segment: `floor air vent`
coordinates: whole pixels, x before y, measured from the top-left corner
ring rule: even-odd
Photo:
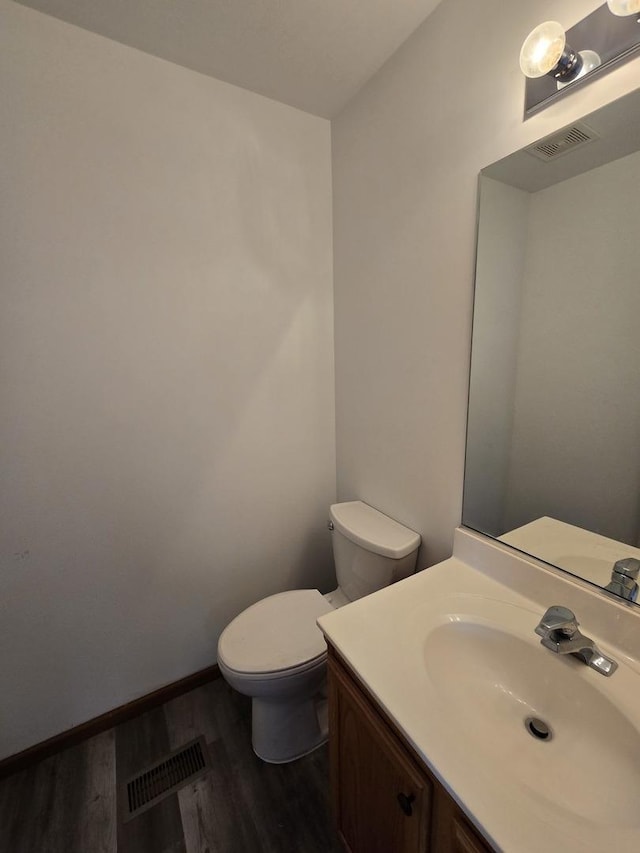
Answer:
[[[124,821],[127,821],[150,808],[175,791],[205,774],[210,769],[210,761],[204,737],[200,737],[174,752],[128,781],[122,791]]]
[[[581,123],[576,124],[538,142],[526,149],[528,153],[546,162],[553,160],[600,137],[592,129]]]

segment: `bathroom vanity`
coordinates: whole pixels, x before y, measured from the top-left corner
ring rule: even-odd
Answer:
[[[331,778],[336,825],[346,850],[356,853],[438,853],[504,851],[508,853],[539,853],[553,836],[555,848],[567,853],[636,852],[640,847],[640,816],[636,802],[640,781],[640,618],[637,608],[619,603],[588,586],[512,549],[466,529],[456,531],[453,558],[318,619],[329,645],[329,678]],[[570,654],[556,654],[542,646],[535,629],[551,604],[571,608],[585,633],[619,665],[611,677],[605,677]],[[548,726],[549,735],[543,738],[531,726],[531,717]]]
[[[377,705],[331,646],[329,652],[330,747],[331,758],[333,807],[339,836],[346,849],[352,853],[470,853],[486,853],[493,850],[472,827],[462,811],[391,721]]]

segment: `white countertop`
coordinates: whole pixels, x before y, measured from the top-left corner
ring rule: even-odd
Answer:
[[[456,613],[473,607],[473,600],[495,603],[498,612],[516,612],[524,643],[539,645],[534,629],[545,609],[552,604],[565,604],[579,614],[583,630],[623,664],[609,680],[571,658],[579,678],[590,679],[589,685],[609,696],[620,693],[622,703],[629,702],[629,683],[634,689],[640,672],[640,618],[635,609],[609,602],[605,597],[482,536],[463,530],[456,532],[456,550],[453,558],[322,617],[317,621],[328,640],[352,668],[420,756],[496,848],[511,853],[538,853],[549,846],[567,853],[639,852],[640,848],[640,820],[633,815],[626,826],[608,821],[606,804],[612,793],[603,786],[602,807],[590,820],[554,803],[554,788],[582,783],[572,778],[572,758],[556,752],[552,768],[557,768],[559,754],[565,778],[553,778],[551,771],[543,795],[518,773],[518,751],[505,755],[499,721],[493,734],[496,749],[490,742],[473,751],[460,726],[460,715],[452,716],[426,665],[426,626],[437,620],[457,620]],[[459,703],[466,704],[467,725],[474,726],[474,694],[461,682],[455,684]],[[543,749],[563,750],[562,738],[543,745]],[[633,792],[633,800],[638,803],[640,783]],[[540,655],[555,655],[540,647]]]

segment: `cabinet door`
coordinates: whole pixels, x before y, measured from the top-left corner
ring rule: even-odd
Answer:
[[[457,816],[452,820],[451,849],[451,853],[491,853],[490,849],[486,846],[484,842],[475,832],[464,819]]]
[[[429,849],[429,825],[432,795],[431,782],[410,757],[395,735],[339,665],[330,659],[329,668],[330,700],[330,739],[332,786],[337,829],[346,848],[353,853],[426,853]]]
[[[434,813],[435,811],[433,830],[433,853],[493,853],[492,849],[471,826],[458,806],[442,787],[438,785],[434,797],[435,802]]]

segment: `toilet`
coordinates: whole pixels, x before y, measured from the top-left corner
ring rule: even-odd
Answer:
[[[290,590],[262,599],[239,614],[222,632],[218,645],[218,663],[221,673],[232,688],[252,698],[252,742],[255,754],[268,763],[285,763],[301,757],[323,744],[327,740],[326,645],[316,621],[321,615],[365,596],[411,574],[415,568],[417,553],[421,540],[418,534],[361,501],[332,504],[329,522],[338,587],[324,596],[316,589]]]

